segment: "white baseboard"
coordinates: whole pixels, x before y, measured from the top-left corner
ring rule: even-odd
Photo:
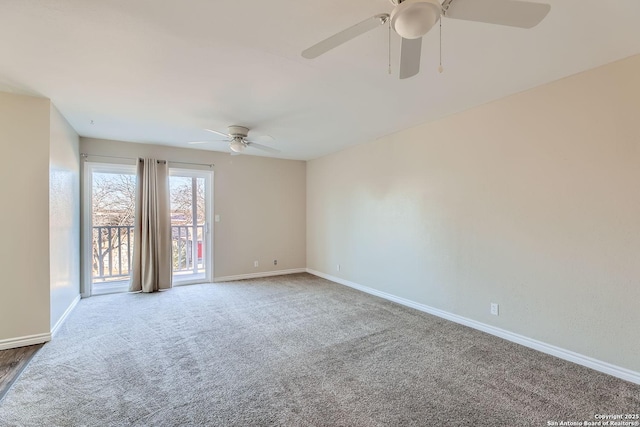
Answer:
[[[450,321],[470,327],[507,340],[533,349],[613,376],[640,385],[640,373],[605,362],[568,350],[499,328],[438,309],[365,286],[311,269],[306,269],[308,273],[361,291],[388,300],[425,312]]]
[[[218,277],[214,278],[213,282],[221,282],[241,280],[267,277],[285,275],[292,274],[308,272],[306,268],[298,268],[297,269],[293,269],[273,271],[254,273],[246,274],[231,276]]]
[[[54,326],[51,331],[51,336],[53,339],[57,333],[62,325],[69,315],[73,310],[81,299],[81,295],[77,295],[68,307],[63,314],[58,320]]]
[[[51,333],[46,333],[44,334],[40,334],[20,337],[8,339],[0,340],[0,350],[4,350],[27,346],[39,344],[50,341],[51,339]]]
[[[0,340],[0,350],[4,350],[38,344],[51,341],[69,315],[73,310],[81,299],[81,295],[77,295],[51,330],[51,333],[39,334],[2,340]]]

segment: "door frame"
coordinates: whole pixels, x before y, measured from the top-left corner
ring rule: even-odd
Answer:
[[[136,175],[136,166],[131,164],[109,163],[85,161],[84,164],[82,199],[82,234],[81,257],[82,268],[81,291],[81,297],[84,298],[98,294],[94,293],[92,278],[92,260],[93,212],[93,173],[116,173],[131,174]],[[104,286],[99,294],[103,294],[127,291],[122,284],[111,286]]]
[[[81,257],[81,297],[86,298],[94,295],[92,283],[92,261],[93,211],[92,207],[93,173],[98,172],[136,174],[136,165],[127,163],[116,163],[94,162],[86,160],[83,162],[81,211],[82,210],[81,243],[80,247]],[[214,229],[213,225],[214,199],[214,170],[192,169],[181,167],[172,167],[169,161],[169,176],[173,172],[182,176],[193,176],[205,179],[205,204],[206,208],[205,223],[205,232],[206,236],[205,253],[208,254],[205,259],[205,282],[212,282],[214,275]],[[120,286],[115,286],[112,288],[104,287],[99,294],[127,291]],[[200,282],[200,280],[179,282],[176,286],[186,285]]]

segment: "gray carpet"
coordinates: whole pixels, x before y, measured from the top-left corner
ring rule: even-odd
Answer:
[[[594,420],[594,414],[640,413],[640,387],[450,322],[304,274],[264,279],[183,287],[156,294],[121,294],[97,297],[81,301],[56,337],[39,352],[0,404],[0,426],[181,426],[198,425],[259,426],[548,426],[547,421]]]

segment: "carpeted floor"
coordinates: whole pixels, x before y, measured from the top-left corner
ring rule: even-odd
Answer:
[[[41,349],[0,403],[0,426],[187,426],[191,425],[276,426],[547,426],[549,421],[594,421],[594,414],[640,413],[640,387],[476,331],[306,274],[218,284],[187,286],[156,294],[121,294],[97,297],[81,301],[54,340]]]

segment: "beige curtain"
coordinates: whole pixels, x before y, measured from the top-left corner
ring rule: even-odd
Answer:
[[[169,185],[168,166],[166,161],[159,161],[155,159],[139,159],[137,169],[134,239],[133,268],[129,291],[153,292],[171,288],[172,284],[171,231],[170,220]]]

